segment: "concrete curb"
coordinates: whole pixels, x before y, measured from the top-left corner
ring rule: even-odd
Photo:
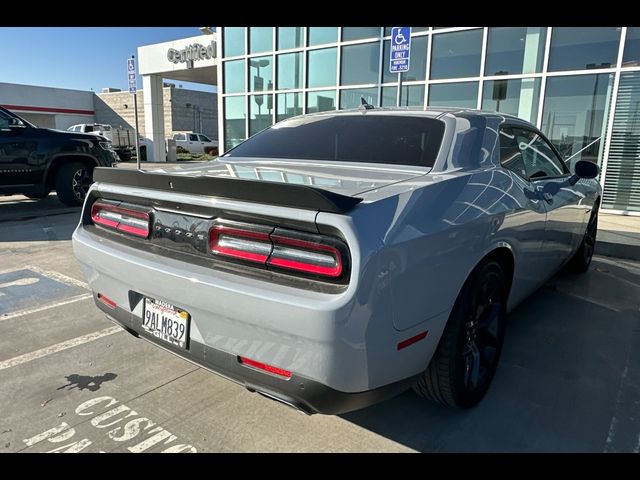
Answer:
[[[635,260],[640,260],[640,245],[624,244],[597,240],[594,253],[598,255]]]

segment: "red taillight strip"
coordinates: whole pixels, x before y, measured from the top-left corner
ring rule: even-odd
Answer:
[[[277,250],[275,250],[266,264],[270,265],[304,272],[332,277],[339,277],[342,273],[342,257],[337,248],[331,246],[303,240],[290,238],[272,234],[271,238],[275,245],[283,245],[297,247],[305,250],[327,252],[334,258],[336,265],[331,267],[296,261],[291,259],[277,257]]]
[[[103,295],[99,293],[98,292],[97,297],[99,301],[107,306],[112,309],[115,309],[117,305],[114,301]]]
[[[271,257],[267,263],[268,265],[300,271],[308,273],[317,274],[332,277],[339,277],[342,271],[342,267],[339,262],[336,267],[325,267],[301,262],[297,262],[292,260],[275,257]]]
[[[243,224],[235,222],[225,223],[214,224],[209,233],[209,247],[212,254],[245,261],[269,267],[298,272],[335,279],[339,279],[343,274],[346,267],[344,262],[348,260],[338,245],[331,245],[338,240],[319,235],[307,234],[292,231],[290,237],[287,230],[259,225]]]
[[[428,331],[425,331],[398,343],[397,347],[397,351],[405,348],[427,337]]]
[[[91,212],[91,219],[96,224],[127,233],[146,238],[149,233],[149,213],[142,212],[103,203],[97,201],[92,205]],[[98,214],[102,211],[112,212],[123,216],[143,220],[147,222],[146,228],[141,228],[134,225],[130,225],[126,223],[127,219],[122,217],[120,221],[102,217]]]
[[[261,370],[289,379],[292,375],[292,372],[270,365],[255,361],[245,357],[238,356],[240,363]]]
[[[129,233],[142,237],[147,237],[149,233],[149,229],[143,229],[121,223],[117,226],[117,230],[127,232],[125,233]]]
[[[268,257],[271,251],[271,243],[269,239],[269,234],[261,232],[257,232],[229,227],[222,225],[215,225],[210,232],[210,248],[212,253],[250,261],[258,263],[264,263]],[[258,240],[255,242],[258,247],[261,243],[266,247],[268,244],[269,252],[264,254],[251,252],[230,247],[225,247],[220,245],[220,236],[227,235],[231,238]]]

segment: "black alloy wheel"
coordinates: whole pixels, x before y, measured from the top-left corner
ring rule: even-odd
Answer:
[[[473,294],[469,318],[465,325],[463,343],[460,354],[462,387],[469,393],[485,390],[491,380],[496,368],[501,344],[501,332],[504,328],[505,299],[502,273],[495,270],[489,270],[478,289]]]
[[[55,182],[55,187],[58,198],[66,205],[71,206],[78,206],[82,204],[92,183],[92,178],[93,170],[83,162],[73,162],[62,165],[58,171]]]
[[[496,260],[489,258],[480,263],[468,278],[457,298],[435,353],[426,370],[414,385],[414,389],[419,395],[446,406],[461,408],[470,408],[480,402],[488,390],[496,371],[503,344],[507,318],[506,309],[508,294],[508,288],[503,268]]]
[[[568,264],[569,269],[577,273],[583,273],[587,271],[590,265],[595,250],[598,222],[599,206],[597,202],[593,207],[591,213],[585,232],[583,239],[578,249]]]
[[[72,177],[72,189],[74,194],[76,198],[79,202],[83,202],[90,187],[92,183],[92,176],[90,171],[87,167],[82,167],[75,171]]]

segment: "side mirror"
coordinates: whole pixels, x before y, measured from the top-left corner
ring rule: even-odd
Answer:
[[[13,117],[11,118],[10,118],[8,127],[11,129],[20,128],[26,128],[26,125],[20,120],[14,117]]]
[[[597,177],[599,170],[598,166],[593,162],[585,160],[581,160],[576,162],[575,167],[575,175],[579,178],[591,179]]]

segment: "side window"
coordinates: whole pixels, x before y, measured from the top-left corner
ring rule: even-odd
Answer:
[[[545,140],[538,134],[529,130],[514,128],[515,137],[523,158],[527,176],[532,180],[548,177],[556,177],[565,175],[566,171],[561,161]]]
[[[93,132],[93,126],[89,125],[86,125],[85,129],[85,133]]]
[[[10,122],[10,117],[3,112],[0,111],[0,129],[4,130],[8,130],[9,128],[8,129]]]
[[[203,135],[199,135],[200,141],[205,142],[211,142],[211,140],[207,137]]]
[[[523,178],[528,179],[522,155],[517,142],[516,137],[511,128],[501,128],[499,137],[500,141],[500,162],[503,167],[512,171]]]
[[[189,140],[192,141],[198,141],[197,135],[195,134],[189,134]]]

